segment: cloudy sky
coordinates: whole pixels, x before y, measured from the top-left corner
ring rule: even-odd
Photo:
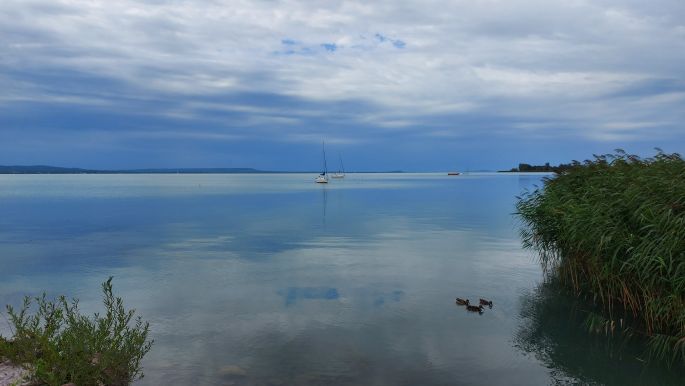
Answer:
[[[519,163],[565,162],[620,148],[648,156],[656,145],[669,152],[685,152],[685,0],[484,0],[444,1],[416,0],[340,1],[30,0],[1,0],[0,5],[0,164],[39,164],[99,168],[168,167],[251,167],[274,170],[311,170],[320,167],[322,139],[331,158],[341,153],[348,169],[424,171],[509,168]]]

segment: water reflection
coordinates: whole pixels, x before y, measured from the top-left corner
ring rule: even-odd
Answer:
[[[527,252],[522,251],[512,216],[514,198],[524,187],[539,181],[539,176],[479,175],[449,178],[443,175],[348,175],[345,180],[318,187],[308,175],[246,176],[235,175],[173,176],[40,176],[12,178],[0,176],[0,301],[18,302],[22,295],[43,291],[79,297],[84,311],[99,310],[99,284],[110,275],[114,277],[115,291],[151,323],[155,346],[144,361],[146,376],[138,385],[181,384],[310,385],[314,384],[435,385],[469,384],[473,385],[546,384],[551,380],[544,358],[523,354],[510,343],[520,323],[519,295],[540,280],[540,268]],[[454,304],[455,296],[492,299],[496,305],[482,315],[468,313]]]
[[[520,315],[522,323],[514,338],[515,346],[540,360],[549,368],[552,382],[558,384],[642,385],[681,385],[685,377],[685,372],[680,369],[668,369],[657,363],[648,364],[642,359],[644,343],[619,335],[612,337],[589,335],[584,325],[584,321],[587,315],[586,307],[574,297],[552,283],[544,283],[521,297],[521,308]]]
[[[322,218],[322,222],[325,226],[326,220],[326,213],[328,202],[328,192],[326,188],[326,186],[322,186],[321,190],[322,192],[322,213],[323,213]]]
[[[311,299],[330,300],[337,300],[340,296],[336,288],[324,287],[290,287],[284,290],[279,290],[278,294],[284,297],[286,307],[294,304],[299,300]]]
[[[393,328],[386,329],[369,325],[352,328],[341,326],[330,326],[320,325],[306,330],[295,336],[274,332],[264,331],[264,336],[271,344],[262,346],[252,359],[243,360],[240,369],[245,369],[245,375],[222,374],[222,366],[215,371],[225,380],[229,380],[238,385],[296,385],[300,386],[321,385],[429,385],[454,385],[467,384],[458,379],[449,371],[432,362],[429,353],[413,350],[400,351],[396,349],[398,340],[403,340],[404,331]],[[377,342],[376,346],[370,348],[366,342],[369,338]],[[351,337],[345,340],[337,339],[341,336]],[[388,326],[397,325],[388,319]]]
[[[379,294],[377,298],[374,301],[374,305],[379,307],[384,305],[386,302],[398,302],[402,299],[405,294],[403,290],[397,290],[387,293],[383,293]]]

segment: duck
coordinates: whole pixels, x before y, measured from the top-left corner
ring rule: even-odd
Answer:
[[[474,312],[478,312],[482,314],[483,312],[483,306],[481,305],[478,306],[466,305],[466,309],[469,311]]]
[[[491,309],[493,305],[493,302],[482,298],[479,299],[479,304],[485,306],[489,306]]]
[[[461,298],[456,298],[456,304],[459,305],[467,305],[467,307],[470,303],[468,299],[465,300]]]

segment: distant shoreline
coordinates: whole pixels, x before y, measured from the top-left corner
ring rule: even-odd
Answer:
[[[519,163],[518,168],[512,168],[508,170],[503,170],[497,171],[500,173],[515,172],[522,173],[539,173],[544,172],[551,173],[560,173],[570,169],[572,166],[572,164],[560,164],[557,166],[553,166],[546,162],[544,165],[534,165],[523,163]]]
[[[497,171],[497,173],[533,173],[531,174],[540,173],[544,173],[548,174],[550,173],[554,173],[554,171],[515,171],[507,170],[503,170],[501,171]]]
[[[320,171],[270,171],[251,168],[161,168],[139,169],[105,170],[57,167],[41,165],[27,166],[14,165],[14,166],[0,166],[0,174],[286,174],[309,173],[320,173]],[[347,173],[404,173],[404,171],[355,171]]]

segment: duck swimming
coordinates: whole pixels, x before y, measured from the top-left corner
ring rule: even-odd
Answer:
[[[479,301],[480,305],[489,306],[491,309],[493,305],[493,302],[485,299],[480,298]]]
[[[470,304],[468,299],[465,300],[461,298],[456,298],[456,304],[459,305],[468,305]]]
[[[481,305],[478,306],[466,305],[466,309],[469,311],[474,312],[478,312],[482,314],[483,312],[483,306]]]

